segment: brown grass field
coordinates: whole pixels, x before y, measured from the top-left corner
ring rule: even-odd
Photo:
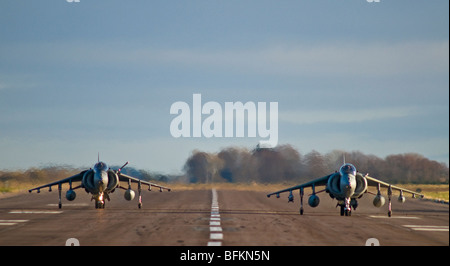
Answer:
[[[264,184],[258,183],[220,183],[198,184],[172,183],[157,183],[169,187],[173,190],[199,190],[217,188],[215,189],[244,191],[257,191],[270,193],[279,190],[297,185],[299,184],[293,183]],[[397,186],[405,188],[414,191],[422,190],[421,191],[427,199],[440,200],[449,201],[449,184],[440,184],[436,185],[432,184],[398,184]],[[27,192],[28,189],[44,184],[34,184],[30,182],[22,183],[11,181],[6,182],[0,182],[0,198],[12,194]],[[375,193],[376,189],[371,186],[368,190]],[[309,193],[310,189],[306,189],[304,193]],[[67,190],[68,185],[63,187],[63,190]],[[385,189],[382,189],[382,193],[386,194]],[[395,196],[399,192],[394,192]]]
[[[247,191],[257,191],[270,193],[279,190],[293,186],[299,185],[295,183],[263,184],[257,183],[244,183],[240,184],[232,183],[222,183],[200,184],[184,184],[178,183],[176,184],[166,184],[170,187],[175,190],[184,190],[207,189],[212,189],[212,188],[228,190]],[[421,193],[425,195],[425,198],[442,200],[449,201],[449,184],[440,184],[436,185],[432,184],[399,184],[397,186],[414,191],[421,190]],[[376,193],[376,188],[372,187],[368,190]],[[386,192],[382,188],[382,193]],[[399,193],[394,192],[394,196]],[[305,192],[309,192],[307,188]]]

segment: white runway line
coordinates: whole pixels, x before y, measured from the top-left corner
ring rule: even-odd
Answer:
[[[369,217],[373,218],[377,218],[394,219],[420,219],[419,217],[409,216],[394,216],[390,217],[386,215],[387,216],[380,216],[374,215],[370,215]]]
[[[223,240],[223,234],[221,233],[213,233],[211,234],[210,235],[210,239],[213,240]],[[217,246],[217,243],[220,247],[221,243],[222,242],[216,243],[218,242],[214,242]],[[213,242],[209,241],[211,242],[208,242],[208,246],[209,245]]]
[[[38,211],[26,210],[13,210],[15,211],[11,211],[8,213],[15,214],[59,214],[63,212],[64,211],[54,211],[42,210]]]
[[[210,241],[209,243],[208,241],[208,246],[221,246],[221,242],[219,241]]]
[[[222,232],[222,228],[219,226],[210,226],[210,231],[213,232]]]
[[[207,244],[207,246],[221,246],[222,244],[221,240],[223,240],[223,236],[221,225],[220,215],[219,210],[218,198],[216,189],[212,188],[212,202],[211,207],[210,228],[210,240]]]
[[[426,231],[443,232],[449,232],[449,226],[441,226],[423,225],[403,225],[403,226],[411,229],[417,231]]]
[[[88,206],[91,204],[85,203],[64,203],[63,206],[68,207],[66,206],[81,207]],[[59,205],[60,204],[47,204],[47,206],[55,207]]]
[[[0,226],[8,226],[15,225],[19,223],[24,223],[30,221],[28,220],[0,220]]]

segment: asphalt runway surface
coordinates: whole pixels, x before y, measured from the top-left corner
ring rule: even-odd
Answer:
[[[267,198],[266,194],[273,191],[242,191],[217,189],[216,192],[206,190],[175,190],[171,192],[143,191],[143,209],[137,209],[137,198],[130,202],[123,199],[123,191],[117,191],[111,195],[111,201],[106,203],[106,209],[95,209],[89,195],[81,190],[77,190],[77,199],[69,203],[63,196],[63,208],[58,210],[58,192],[24,193],[0,199],[0,246],[63,246],[75,239],[82,246],[206,246],[211,245],[238,246],[364,246],[368,241],[383,246],[449,246],[449,205],[408,198],[404,204],[393,201],[393,217],[387,217],[387,204],[381,208],[377,208],[372,205],[373,196],[366,194],[359,202],[359,206],[350,217],[341,217],[335,202],[326,193],[319,194],[321,202],[317,208],[308,207],[305,195],[305,212],[303,216],[299,215],[299,196],[295,194],[295,203],[288,203],[286,193],[278,199],[274,196]]]

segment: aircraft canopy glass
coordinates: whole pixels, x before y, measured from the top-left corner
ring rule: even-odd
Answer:
[[[345,164],[340,168],[340,173],[341,175],[348,174],[356,175],[356,170],[355,166],[349,163]]]
[[[107,167],[106,163],[102,162],[97,162],[99,163],[96,163],[94,167],[94,171],[107,171],[108,169],[108,165]]]

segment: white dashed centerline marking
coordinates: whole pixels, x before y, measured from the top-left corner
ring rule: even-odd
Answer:
[[[223,235],[222,231],[221,224],[219,209],[218,198],[216,189],[212,188],[212,203],[211,207],[210,228],[210,241],[206,244],[209,246],[220,246],[222,245]]]

